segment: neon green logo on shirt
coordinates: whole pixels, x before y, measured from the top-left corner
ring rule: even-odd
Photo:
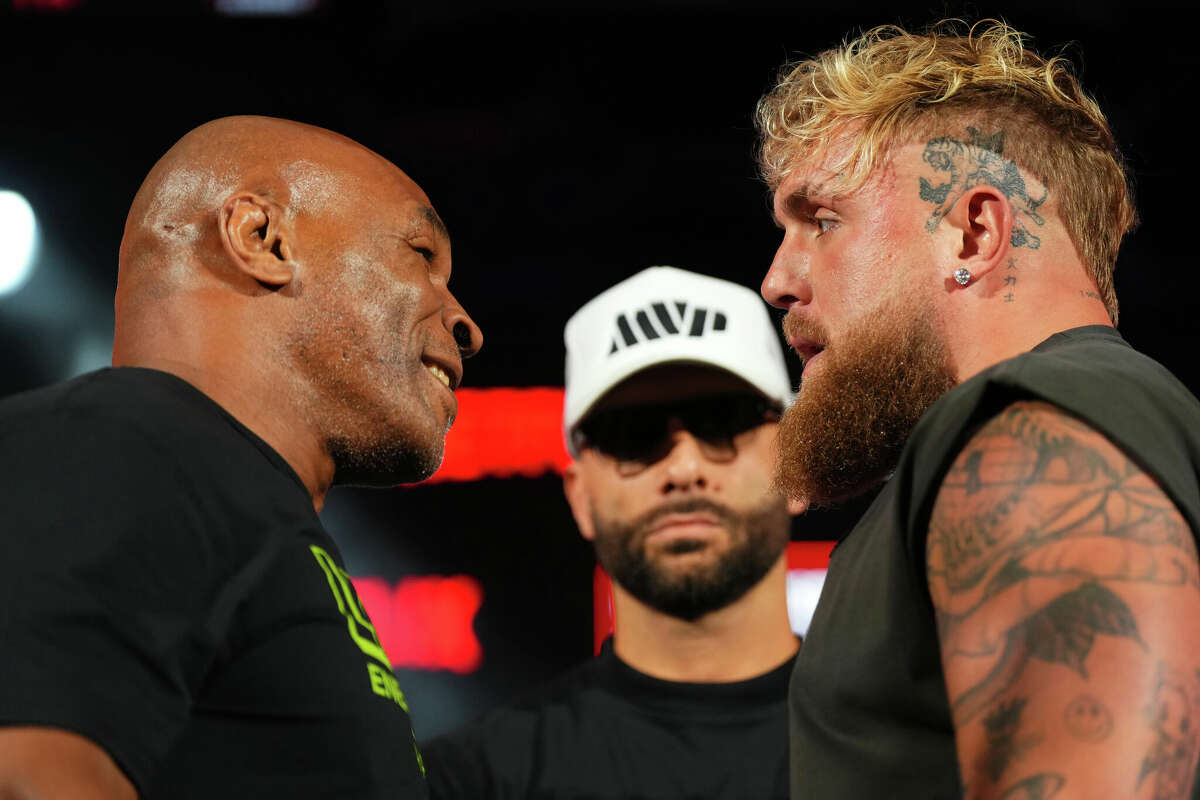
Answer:
[[[390,662],[382,647],[376,631],[355,592],[349,574],[337,564],[327,552],[318,546],[311,544],[310,549],[325,574],[339,611],[346,618],[349,635],[364,654],[387,669],[382,669],[376,664],[367,663],[373,691],[382,696],[392,698],[407,711],[407,705],[398,687],[393,691],[392,687],[382,676],[391,677],[391,684],[395,683]]]
[[[346,618],[349,636],[371,660],[366,664],[371,689],[375,694],[393,701],[409,714],[409,707],[376,632],[354,589],[349,574],[337,564],[327,552],[318,546],[310,544],[310,549],[327,579],[339,611]],[[423,776],[425,771],[422,757],[416,745],[414,733],[412,743],[418,766]]]

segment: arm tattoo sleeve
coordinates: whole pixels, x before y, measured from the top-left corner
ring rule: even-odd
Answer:
[[[1018,402],[978,430],[946,475],[934,508],[927,539],[927,569],[965,782],[973,792],[982,786],[993,796],[1048,796],[1089,778],[1055,768],[1070,761],[1071,748],[1090,748],[1096,769],[1112,769],[1128,785],[1119,796],[1186,799],[1200,748],[1200,618],[1200,575],[1193,532],[1155,481],[1100,433],[1051,406]],[[1115,764],[1100,756],[1106,746],[1129,763]]]

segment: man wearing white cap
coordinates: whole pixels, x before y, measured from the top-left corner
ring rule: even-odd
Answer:
[[[434,740],[423,748],[432,798],[782,798],[787,796],[786,682],[799,644],[787,618],[785,553],[791,522],[785,502],[772,486],[776,420],[793,398],[783,355],[766,307],[755,292],[732,283],[669,267],[651,267],[592,299],[568,321],[564,432],[573,461],[563,476],[566,495],[582,535],[595,544],[598,561],[613,578],[615,632],[598,657],[572,670],[534,696],[491,713],[480,722]]]

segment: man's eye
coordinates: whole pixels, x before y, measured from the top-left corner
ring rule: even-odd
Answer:
[[[838,226],[838,222],[836,220],[829,218],[820,218],[814,217],[812,221],[818,230],[818,236],[823,235],[834,229]]]
[[[426,261],[431,263],[434,259],[434,252],[429,248],[413,246],[413,250],[422,256]]]

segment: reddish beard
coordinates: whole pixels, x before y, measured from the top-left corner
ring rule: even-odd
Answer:
[[[928,318],[893,301],[864,317],[834,343],[819,324],[802,317],[785,318],[785,333],[790,337],[800,336],[826,346],[819,366],[811,377],[803,378],[796,403],[785,412],[780,423],[777,486],[787,497],[807,501],[811,507],[829,506],[861,494],[885,479],[895,467],[911,431],[924,412],[956,383],[947,348]]]

